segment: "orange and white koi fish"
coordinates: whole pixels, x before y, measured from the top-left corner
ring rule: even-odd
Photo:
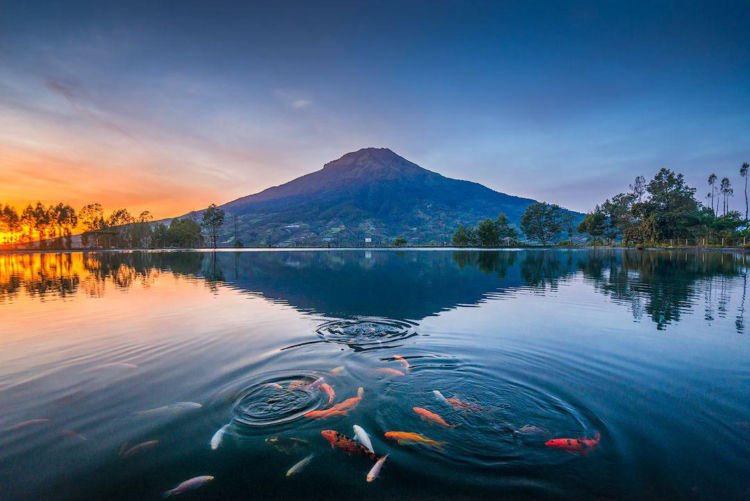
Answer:
[[[329,384],[325,383],[323,383],[320,387],[320,388],[328,397],[328,401],[326,405],[330,407],[333,403],[335,399],[335,392],[333,388]]]
[[[405,373],[399,370],[394,369],[390,368],[376,368],[375,372],[391,376],[405,376]]]
[[[158,440],[150,440],[138,444],[129,448],[127,443],[121,448],[120,457],[124,458],[128,458],[137,455],[153,448],[157,446],[159,442]]]
[[[426,409],[419,407],[413,407],[413,410],[422,420],[448,428],[456,428],[458,425],[450,425],[439,415]]]
[[[163,493],[163,497],[167,498],[171,496],[180,494],[197,489],[212,481],[215,477],[207,475],[205,476],[200,476],[192,478],[181,483],[176,487]]]
[[[366,479],[368,483],[373,481],[377,478],[384,463],[388,459],[388,454],[387,454],[379,459],[368,473]]]
[[[320,433],[326,441],[330,444],[332,448],[338,448],[351,455],[352,454],[363,456],[374,461],[378,461],[379,460],[378,456],[373,453],[362,444],[353,440],[346,436],[334,430],[324,430]]]
[[[552,439],[546,442],[545,446],[564,450],[568,452],[582,454],[584,455],[596,448],[600,442],[601,436],[599,432],[596,432],[594,439],[566,438]]]
[[[358,390],[358,396],[351,398],[339,403],[328,409],[322,410],[311,411],[305,414],[304,417],[315,419],[319,419],[337,416],[344,416],[348,414],[348,412],[352,410],[358,406],[362,399],[364,390],[360,387]]]
[[[425,437],[418,433],[398,431],[392,431],[384,433],[387,439],[395,440],[399,445],[416,444],[421,444],[441,449],[447,442],[439,442]]]
[[[403,356],[397,355],[393,357],[395,361],[396,360],[399,361],[406,370],[410,370],[411,367],[409,363]]]

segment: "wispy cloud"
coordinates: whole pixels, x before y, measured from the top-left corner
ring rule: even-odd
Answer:
[[[313,101],[307,97],[292,91],[281,89],[276,89],[275,94],[280,101],[288,107],[294,110],[302,110],[310,107],[313,105]]]

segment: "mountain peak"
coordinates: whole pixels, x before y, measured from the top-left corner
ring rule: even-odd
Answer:
[[[352,152],[346,154],[336,160],[326,163],[323,170],[328,172],[333,171],[343,172],[360,171],[365,171],[370,173],[377,172],[403,173],[408,171],[415,172],[428,172],[428,171],[409,161],[394,152],[388,148],[382,148],[368,147]]]

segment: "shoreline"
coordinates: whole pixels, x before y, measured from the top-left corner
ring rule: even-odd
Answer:
[[[691,246],[657,247],[650,246],[641,248],[620,246],[544,246],[494,247],[413,246],[396,247],[311,247],[246,247],[242,248],[226,247],[220,247],[215,249],[205,248],[116,248],[106,249],[86,248],[64,249],[0,249],[0,255],[8,254],[55,254],[78,253],[118,253],[137,252],[152,253],[175,252],[220,253],[281,252],[340,251],[469,251],[494,252],[501,251],[516,252],[528,250],[597,250],[601,249],[623,251],[667,251],[672,250],[695,251],[733,251],[750,252],[750,248],[744,247],[695,247]]]

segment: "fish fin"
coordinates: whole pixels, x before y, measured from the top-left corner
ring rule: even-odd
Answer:
[[[162,498],[165,499],[170,498],[174,493],[174,489],[170,490],[168,490],[162,493]]]
[[[449,428],[454,429],[459,428],[461,425],[461,423],[453,425],[449,425]]]

